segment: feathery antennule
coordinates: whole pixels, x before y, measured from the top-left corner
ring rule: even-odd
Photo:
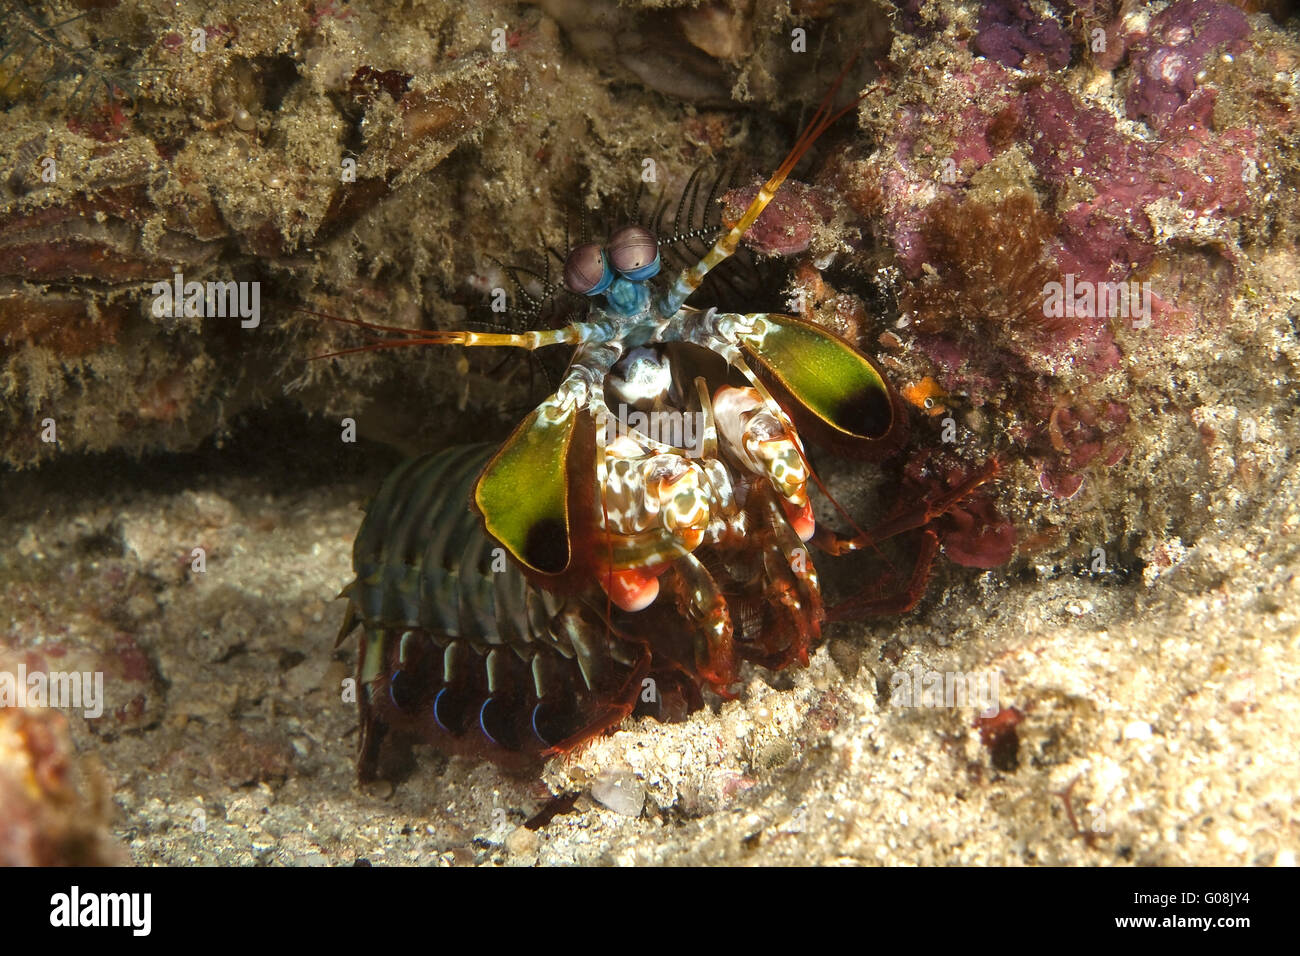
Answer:
[[[43,72],[33,97],[38,101],[44,100],[60,80],[75,78],[77,82],[65,100],[71,113],[85,112],[98,92],[102,91],[110,106],[123,98],[132,105],[141,75],[164,72],[156,69],[125,69],[110,63],[111,56],[94,43],[82,43],[70,38],[69,28],[87,19],[85,11],[56,21],[22,0],[0,0],[0,65],[5,65],[4,78],[0,86],[0,97],[11,96],[23,87],[26,71],[35,64]]]
[[[658,237],[666,276],[674,276],[691,267],[707,253],[712,242],[724,228],[718,197],[737,184],[738,164],[727,164],[711,176],[703,166],[694,170],[675,200],[659,197],[645,226]],[[774,261],[759,264],[751,255],[739,254],[729,258],[709,273],[687,301],[699,299],[724,311],[749,311],[778,308],[778,301],[773,299],[771,290],[782,287],[785,277],[768,276],[769,271],[780,271],[784,267]]]
[[[798,162],[825,131],[836,121],[860,102],[861,95],[839,109],[832,108],[833,101],[849,71],[857,60],[859,53],[855,53],[836,78],[811,119],[775,173],[768,180],[733,227],[717,240],[705,256],[694,266],[681,274],[659,304],[660,315],[673,315],[699,286],[708,272],[734,253],[744,235],[771,201],[779,188]]]
[[[547,304],[555,295],[563,290],[563,284],[558,280],[552,280],[550,257],[555,254],[562,262],[563,258],[543,243],[543,266],[541,271],[519,264],[509,264],[493,256],[488,257],[498,265],[509,279],[519,297],[528,305],[520,311],[520,317],[525,321],[532,321],[541,316]],[[537,296],[529,291],[528,284],[521,276],[533,279],[540,288]]]
[[[673,230],[675,235],[683,233],[683,207],[689,205],[686,217],[686,222],[693,222],[695,213],[695,197],[698,192],[698,185],[702,170],[698,167],[693,170],[688,179],[674,217]]]

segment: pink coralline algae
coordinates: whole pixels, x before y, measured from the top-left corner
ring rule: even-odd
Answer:
[[[1140,4],[1110,0],[981,0],[975,32],[925,32],[919,27],[938,5],[896,2],[895,24],[918,39],[896,47],[865,94],[857,115],[869,138],[832,147],[819,173],[747,242],[767,253],[801,255],[826,220],[821,198],[838,199],[851,259],[860,273],[891,277],[899,315],[882,337],[905,395],[927,381],[942,391],[956,423],[966,408],[977,428],[999,422],[1009,441],[1003,464],[1032,467],[1042,491],[1057,500],[1076,497],[1087,481],[1127,459],[1144,401],[1136,362],[1165,360],[1164,342],[1210,334],[1227,309],[1256,241],[1296,220],[1275,184],[1294,173],[1294,44],[1263,21],[1219,0],[1179,0],[1148,16]],[[943,546],[956,562],[987,568],[1006,558],[1014,535],[976,495],[943,523]],[[927,461],[923,473],[928,493],[962,472],[960,461]],[[818,320],[836,321],[822,305]],[[728,196],[734,206],[753,193]]]
[[[1060,69],[1068,66],[1071,56],[1071,40],[1064,28],[1054,20],[1039,17],[1026,0],[984,0],[980,9],[976,47],[986,57],[1008,67],[1019,67],[1028,55],[1041,54],[1051,69]]]
[[[862,112],[876,145],[870,155],[848,148],[833,156],[814,183],[838,193],[861,218],[862,233],[877,240],[869,265],[897,268],[899,327],[918,362],[910,374],[932,378],[962,406],[1013,411],[1011,454],[1037,468],[1043,490],[1057,499],[1077,495],[1088,473],[1115,466],[1128,454],[1132,396],[1121,383],[1131,330],[1142,330],[1143,346],[1205,330],[1225,301],[1223,293],[1184,279],[1184,270],[1222,269],[1226,282],[1244,266],[1242,248],[1278,212],[1265,206],[1265,176],[1276,176],[1278,148],[1285,149],[1294,114],[1285,91],[1268,78],[1285,73],[1275,44],[1236,7],[1214,0],[1179,0],[1146,20],[1123,13],[1134,8],[1105,0],[1084,3],[983,0],[974,38],[928,42],[952,47],[944,55],[900,53],[866,95]],[[1075,52],[1087,54],[1090,70],[1115,70],[1113,92],[1080,92],[1074,77],[1061,72]],[[964,542],[956,528],[948,549],[974,563],[996,557],[1000,541]],[[973,525],[986,535],[993,522],[976,518]]]
[[[1130,421],[1128,409],[1116,402],[1108,402],[1100,408],[1084,403],[1072,408],[1058,404],[1047,416],[1046,436],[1041,428],[1035,431],[1031,446],[1031,456],[1040,470],[1039,479],[1042,489],[1054,497],[1064,499],[1073,497],[1082,487],[1084,470],[1096,461],[1106,467],[1114,466],[1126,456],[1129,447],[1118,439]]]
[[[1128,117],[1143,120],[1157,130],[1171,124],[1180,109],[1192,99],[1198,88],[1198,76],[1213,53],[1239,53],[1250,30],[1245,14],[1234,5],[1214,0],[1180,0],[1153,17],[1148,35],[1129,41],[1129,55],[1133,70],[1126,103]]]
[[[951,188],[946,184],[936,183],[932,171],[925,168],[913,154],[916,139],[915,130],[919,122],[916,110],[906,109],[901,111],[890,144],[894,162],[885,163],[879,175],[879,185],[891,238],[901,266],[910,277],[919,275],[926,258],[926,251],[920,235],[924,219],[924,209],[941,193]]]
[[[1098,108],[1084,106],[1065,90],[1044,85],[1026,94],[1026,111],[1032,146],[1032,161],[1044,181],[1061,196],[1084,183],[1094,195],[1062,210],[1061,270],[1094,281],[1119,278],[1152,262],[1157,239],[1148,209],[1159,200],[1178,208],[1192,220],[1237,217],[1250,210],[1249,184],[1257,167],[1257,135],[1247,126],[1214,133],[1210,126],[1215,94],[1212,90],[1200,90],[1165,130],[1164,141],[1150,142],[1121,132],[1110,114]]]
[[[808,250],[816,226],[828,222],[831,205],[812,188],[796,180],[787,180],[778,194],[745,234],[746,245],[762,254],[793,255]],[[758,193],[761,183],[728,191],[722,198],[722,221],[729,226],[735,223]]]
[[[1152,142],[1120,128],[1111,112],[1087,104],[1053,81],[1034,84],[1022,93],[1011,70],[977,59],[968,71],[950,78],[960,107],[946,114],[919,103],[906,103],[894,112],[880,151],[862,164],[863,178],[870,180],[873,208],[858,208],[863,214],[881,217],[884,235],[892,244],[898,265],[909,278],[917,278],[932,257],[924,238],[924,225],[936,203],[962,198],[969,179],[1010,145],[1018,142],[1027,154],[1038,179],[1058,206],[1060,225],[1056,240],[1059,270],[1090,281],[1119,280],[1151,263],[1161,238],[1152,225],[1152,204],[1159,204],[1207,227],[1251,212],[1251,184],[1259,167],[1258,134],[1249,126],[1214,129],[1215,89],[1199,88],[1163,126],[1161,138]],[[1059,205],[1082,193],[1077,202]]]
[[[862,214],[874,218],[881,214],[899,266],[909,278],[919,277],[930,256],[922,234],[929,208],[939,201],[960,198],[970,174],[989,162],[1008,145],[1020,123],[1021,95],[1015,85],[1015,74],[991,61],[976,59],[968,72],[957,73],[944,79],[959,107],[942,119],[943,148],[937,147],[932,140],[939,129],[937,116],[925,104],[905,102],[891,117],[881,149],[857,170],[837,170],[838,188],[847,193],[849,202]]]

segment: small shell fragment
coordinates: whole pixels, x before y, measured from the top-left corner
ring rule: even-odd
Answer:
[[[604,771],[594,782],[591,791],[592,798],[607,808],[628,817],[636,817],[640,815],[645,802],[645,792],[641,783],[629,769]]]

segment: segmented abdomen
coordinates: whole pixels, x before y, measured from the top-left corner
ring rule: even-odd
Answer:
[[[452,751],[487,756],[506,763],[526,761],[554,747],[566,747],[607,728],[631,712],[651,664],[646,644],[625,640],[605,622],[603,609],[584,595],[559,596],[533,586],[486,533],[469,506],[472,487],[494,448],[488,444],[456,447],[409,461],[391,473],[370,505],[354,545],[355,581],[345,590],[351,605],[339,639],[359,625],[362,629],[358,676],[361,728],[359,772],[363,780],[377,775],[381,748],[390,731]]]

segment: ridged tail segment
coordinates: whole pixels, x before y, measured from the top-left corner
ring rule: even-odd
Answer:
[[[474,484],[495,448],[491,444],[455,447],[401,464],[385,481],[369,507],[353,549],[355,580],[345,591],[351,602],[346,630],[362,625],[357,685],[362,727],[359,775],[368,780],[379,774],[380,748],[390,734],[450,751],[489,757],[505,763],[526,763],[552,748],[598,733],[630,712],[649,664],[645,644],[624,641],[607,626],[598,605],[579,596],[561,597],[533,586],[482,527],[469,505]]]

